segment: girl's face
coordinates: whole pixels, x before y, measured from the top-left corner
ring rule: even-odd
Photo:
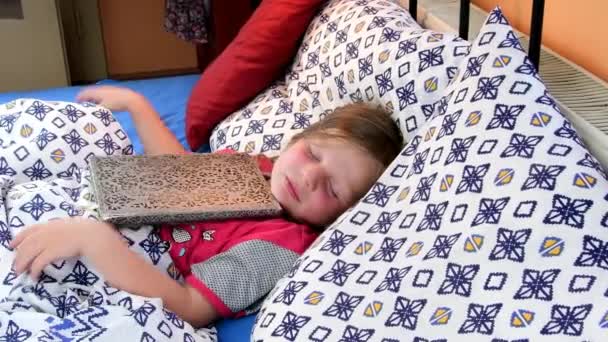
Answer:
[[[361,195],[369,189],[382,169],[381,163],[356,145],[347,141],[338,139],[325,139],[303,138],[289,146],[279,157],[273,167],[271,178],[271,189],[272,193],[289,215],[298,220],[310,224],[319,226],[329,224],[358,200]]]

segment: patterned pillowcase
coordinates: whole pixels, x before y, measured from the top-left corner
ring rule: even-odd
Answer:
[[[356,102],[365,102],[380,106],[392,113],[407,141],[434,111],[435,104],[441,97],[441,92],[455,74],[458,65],[469,51],[470,44],[455,36],[421,29],[411,17],[407,11],[394,2],[384,1],[357,1],[336,0],[330,1],[311,23],[291,68],[284,79],[278,81],[243,109],[234,113],[215,128],[210,140],[212,151],[228,147],[250,153],[264,153],[270,156],[276,156],[293,135],[319,120],[338,106]]]
[[[258,318],[252,340],[277,341],[311,340],[318,341],[394,341],[398,338],[409,341],[482,339],[534,341],[542,339],[561,340],[583,340],[604,337],[608,328],[608,294],[605,281],[608,274],[608,182],[597,161],[589,153],[542,83],[501,11],[497,8],[489,16],[455,82],[446,90],[442,108],[412,140],[365,197],[343,220],[332,225],[298,261],[286,278],[282,279],[267,299]]]

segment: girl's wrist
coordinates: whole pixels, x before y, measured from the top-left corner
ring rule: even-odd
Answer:
[[[129,99],[129,103],[127,104],[127,108],[129,112],[132,116],[140,116],[145,114],[151,112],[152,105],[149,102],[144,96],[138,93],[133,92]]]
[[[116,244],[120,239],[119,233],[117,233],[112,225],[102,222],[93,221],[87,223],[84,227],[82,236],[83,240],[80,245],[82,246],[81,255],[90,256],[101,253],[106,253],[111,249],[112,245]]]

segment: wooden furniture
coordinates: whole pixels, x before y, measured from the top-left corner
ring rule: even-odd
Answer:
[[[175,34],[166,32],[164,28],[165,0],[21,0],[24,19],[0,19],[0,39],[13,52],[0,57],[0,91],[27,90],[71,85],[90,84],[106,78],[130,79],[201,72],[229,44],[252,13],[258,1],[254,0],[211,0],[209,44],[196,44],[179,39]]]
[[[100,18],[108,73],[109,77],[119,79],[148,77],[189,73],[200,71],[198,65],[196,48],[195,44],[181,40],[171,33],[166,32],[164,28],[165,0],[98,0]]]
[[[202,72],[211,61],[216,58],[237,34],[259,4],[260,0],[210,0],[208,44],[196,44],[181,40],[171,33],[166,32],[163,27],[165,0],[98,0],[103,33],[108,74],[114,78],[129,78],[198,72]]]

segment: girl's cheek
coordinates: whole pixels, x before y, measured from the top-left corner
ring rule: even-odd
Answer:
[[[317,198],[316,202],[319,209],[330,212],[336,211],[339,205],[336,199],[327,194],[324,193],[320,193],[320,194]]]
[[[316,192],[309,202],[309,207],[316,212],[319,212],[324,211],[327,205],[324,198],[321,194],[317,193]]]

